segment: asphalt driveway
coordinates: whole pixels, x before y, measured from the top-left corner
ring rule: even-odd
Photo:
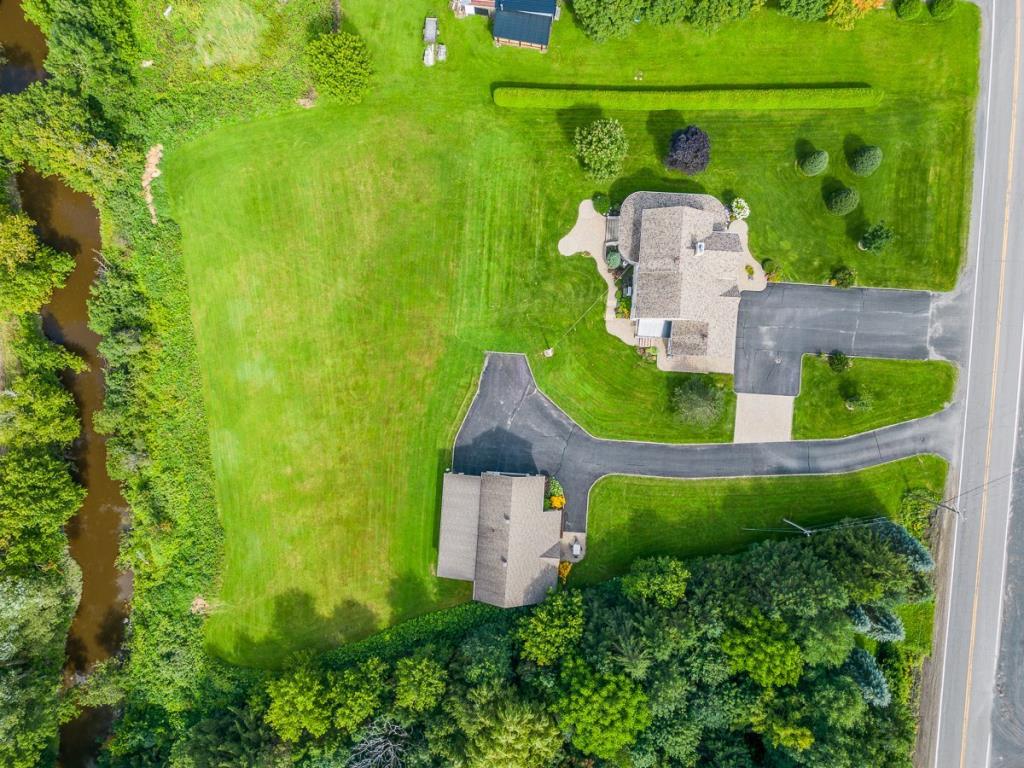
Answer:
[[[929,335],[932,296],[929,292],[879,289],[841,289],[812,285],[773,283],[760,293],[745,292],[740,304],[737,337],[734,387],[737,392],[746,393],[797,396],[800,388],[801,359],[803,354],[840,350],[852,356],[912,359],[926,359],[930,356]]]
[[[960,416],[955,407],[929,417],[839,440],[772,443],[683,445],[605,440],[588,435],[538,389],[525,355],[490,353],[486,358],[478,393],[457,436],[453,454],[453,471],[470,474],[492,471],[555,474],[566,489],[566,530],[586,532],[589,488],[603,475],[619,474],[688,478],[834,473],[851,471],[917,454],[934,453],[949,457]]]

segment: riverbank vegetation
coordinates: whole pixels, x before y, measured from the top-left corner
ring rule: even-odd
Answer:
[[[109,435],[109,466],[133,509],[133,528],[122,545],[122,564],[134,572],[135,590],[124,663],[112,663],[83,700],[116,704],[121,718],[106,758],[114,766],[188,765],[189,751],[234,744],[235,709],[246,712],[259,746],[312,765],[332,765],[315,750],[348,749],[336,716],[331,733],[287,748],[261,724],[273,691],[259,683],[267,674],[229,667],[217,659],[280,667],[297,648],[318,649],[357,638],[400,619],[468,598],[467,589],[432,578],[439,479],[486,349],[527,351],[543,389],[587,429],[608,436],[670,440],[723,439],[732,419],[697,432],[672,414],[671,394],[679,382],[607,336],[600,314],[605,289],[588,260],[557,257],[554,243],[572,226],[577,203],[596,192],[570,154],[574,130],[601,116],[589,110],[501,110],[490,98],[494,82],[615,85],[869,83],[885,92],[880,106],[862,110],[695,116],[716,148],[708,171],[687,181],[662,169],[660,159],[670,135],[692,115],[630,112],[619,115],[631,147],[619,178],[599,189],[616,202],[637,188],[700,191],[751,202],[751,248],[790,278],[822,282],[842,256],[866,283],[944,288],[955,279],[966,228],[964,198],[939,191],[967,189],[979,15],[971,6],[944,23],[904,23],[873,13],[848,35],[762,11],[711,36],[687,27],[642,27],[627,41],[593,44],[564,14],[549,54],[494,48],[482,19],[453,20],[439,0],[392,4],[346,0],[343,27],[366,40],[375,72],[362,105],[309,104],[305,43],[331,28],[330,8],[314,1],[226,3],[267,21],[219,29],[200,6],[38,0],[27,7],[49,37],[52,81],[0,102],[0,152],[93,195],[102,213],[105,266],[90,309],[108,363],[106,408],[96,426]],[[793,165],[807,143],[831,146],[839,135],[873,141],[886,137],[886,163],[863,185],[871,219],[901,221],[900,241],[883,258],[858,251],[850,223],[821,216],[824,189],[799,177]],[[591,714],[548,699],[555,686],[627,685],[647,698],[655,681],[623,683],[619,672],[570,665],[571,652],[520,704],[542,702],[582,733]],[[819,725],[789,721],[769,706],[742,710],[742,731],[708,736],[729,740],[794,724],[804,744]],[[167,147],[164,175],[153,184],[158,222],[152,225],[139,186],[146,149],[160,141]],[[420,65],[422,18],[427,12],[438,14],[450,60],[428,71]],[[768,702],[747,671],[725,665],[721,695]],[[420,706],[438,686],[403,686],[402,711],[445,712],[446,698]],[[791,698],[816,689],[819,665],[803,660],[809,674],[776,689]],[[726,602],[730,590],[702,589],[704,566],[692,566],[691,597]],[[892,754],[909,752],[905,718],[887,712],[884,722],[901,726]],[[848,695],[862,735],[880,719]],[[459,729],[452,739],[471,739],[475,720],[447,718]],[[410,716],[405,725],[422,744],[428,720]],[[664,745],[648,744],[636,759],[658,760]],[[702,636],[722,667],[725,645]],[[777,50],[815,50],[817,55],[778,57]],[[613,747],[639,750],[643,734]],[[390,687],[377,712],[393,714]],[[644,724],[643,705],[622,720]],[[583,610],[603,606],[596,587]],[[679,745],[692,737],[658,729]],[[776,607],[764,605],[771,637]],[[593,740],[573,747],[599,754]],[[442,651],[436,663],[454,677]]]
[[[68,554],[64,525],[80,506],[85,494],[74,479],[67,456],[80,428],[73,399],[60,382],[60,372],[81,370],[82,360],[43,337],[38,311],[73,268],[72,259],[40,244],[32,228],[34,223],[18,210],[11,181],[0,156],[0,408],[0,765],[25,768],[54,763],[65,641],[80,595],[80,573]]]
[[[940,411],[952,401],[957,378],[957,366],[943,361],[894,360],[866,358],[850,358],[848,368],[838,372],[833,370],[824,356],[805,355],[802,364],[801,392],[794,402],[793,439],[814,439],[837,438],[929,415]]]

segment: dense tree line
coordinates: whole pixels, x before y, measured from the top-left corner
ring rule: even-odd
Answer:
[[[68,555],[63,526],[80,505],[84,494],[72,475],[66,452],[81,430],[72,398],[60,383],[59,373],[82,368],[80,359],[44,338],[37,312],[74,266],[71,258],[39,243],[32,220],[15,209],[16,198],[0,200],[0,764],[14,768],[53,764],[56,746],[61,673],[66,636],[79,596],[80,573]],[[6,193],[12,188],[6,172],[0,170],[0,188]]]
[[[686,22],[705,30],[713,30],[730,21],[744,18],[765,4],[764,0],[571,0],[574,14],[587,35],[598,41],[624,37],[635,24],[644,22],[662,25]],[[780,0],[779,11],[800,20],[813,21],[827,19],[838,28],[849,29],[875,5],[871,0]]]
[[[187,714],[191,723],[160,753],[140,749],[121,753],[112,765],[241,768],[299,765],[313,768],[391,766],[519,767],[615,765],[735,768],[859,768],[863,766],[909,766],[915,733],[909,678],[917,662],[902,651],[903,626],[894,610],[904,603],[929,599],[930,554],[904,528],[886,522],[848,525],[813,537],[761,543],[741,555],[712,557],[686,564],[668,557],[640,560],[624,578],[582,590],[562,589],[531,610],[499,614],[456,636],[425,635],[396,649],[378,646],[341,664],[304,655],[286,672],[240,681],[234,694],[225,689],[213,704]]]

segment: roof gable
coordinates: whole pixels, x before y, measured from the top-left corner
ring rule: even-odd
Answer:
[[[556,12],[556,0],[499,0],[498,5],[499,10],[537,14],[549,16],[553,17]]]
[[[493,37],[546,47],[549,43],[552,20],[550,16],[519,11],[499,10],[494,15]]]
[[[510,607],[539,602],[557,580],[558,557],[550,558],[548,553],[555,551],[561,535],[561,515],[556,511],[544,510],[544,476],[514,476],[486,473],[481,478],[480,510],[473,598],[499,606]]]

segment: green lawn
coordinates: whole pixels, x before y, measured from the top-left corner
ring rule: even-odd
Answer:
[[[417,0],[395,4],[346,0],[347,21],[366,38],[374,54],[375,91],[363,105],[290,111],[272,119],[220,129],[182,147],[165,137],[168,149],[157,191],[181,225],[227,548],[220,607],[207,624],[210,647],[232,661],[272,665],[292,649],[335,645],[408,617],[468,599],[467,585],[434,579],[439,485],[460,415],[469,402],[485,349],[527,352],[542,389],[590,432],[607,437],[682,441],[730,439],[733,401],[722,422],[701,433],[673,418],[668,401],[677,377],[664,374],[604,332],[600,303],[604,287],[590,259],[558,257],[555,244],[574,222],[577,203],[598,188],[582,176],[568,148],[574,127],[595,117],[590,111],[498,110],[490,100],[493,83],[512,82],[631,86],[639,69],[645,86],[868,81],[887,94],[880,107],[869,110],[772,114],[622,114],[633,147],[623,175],[609,187],[618,199],[636,189],[702,190],[719,195],[742,194],[750,202],[752,250],[780,262],[787,278],[821,281],[839,261],[857,265],[864,282],[948,288],[953,283],[963,242],[978,34],[977,11],[965,6],[949,23],[898,23],[890,13],[875,13],[850,34],[764,12],[711,36],[686,29],[638,28],[630,39],[599,46],[584,39],[565,13],[548,54],[492,47],[483,19],[454,20],[441,1]],[[792,166],[806,142],[832,150],[840,177],[842,148],[861,139],[881,143],[888,157],[877,175],[861,183],[864,220],[899,222],[900,240],[883,260],[856,250],[861,216],[842,221],[825,216],[821,195],[830,180],[799,178]],[[658,163],[670,133],[696,121],[712,136],[712,166],[695,180],[667,174]],[[422,20],[429,11],[438,14],[450,61],[429,71],[420,65]]]
[[[795,399],[793,430],[794,439],[837,438],[932,414],[944,408],[952,399],[957,377],[957,366],[943,361],[922,361],[851,358],[852,366],[840,375],[832,372],[825,357],[805,355],[803,360],[801,394]],[[860,404],[847,407],[847,399],[860,397]]]
[[[595,583],[625,572],[635,558],[646,555],[665,554],[683,557],[735,552],[764,538],[789,534],[747,529],[785,529],[782,517],[811,528],[850,517],[897,516],[904,492],[910,488],[942,497],[947,467],[946,461],[934,456],[919,456],[851,473],[838,475],[708,480],[681,480],[612,476],[598,481],[591,491],[588,519],[587,557],[571,571],[571,581],[580,584]]]

